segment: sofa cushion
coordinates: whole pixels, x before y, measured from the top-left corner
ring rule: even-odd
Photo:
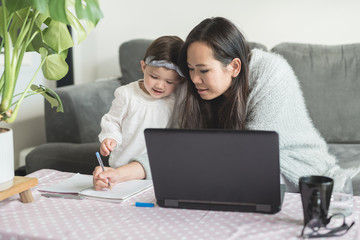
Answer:
[[[251,49],[257,48],[260,49],[264,51],[267,51],[267,47],[265,45],[255,42],[248,42],[250,50]]]
[[[360,144],[328,144],[329,149],[329,153],[333,154],[336,158],[340,167],[345,168],[360,167]],[[359,173],[352,179],[353,183],[354,195],[360,195],[360,173]]]
[[[307,44],[287,43],[283,43],[274,47],[271,51],[276,52],[284,56],[293,68],[295,73],[299,79],[304,95],[307,107],[314,124],[328,142],[335,142],[349,143],[360,142],[360,126],[359,122],[360,108],[360,44],[354,44],[331,46]]]
[[[119,55],[120,67],[122,75],[122,84],[124,85],[137,80],[143,78],[143,74],[141,69],[140,62],[143,58],[146,50],[153,40],[143,39],[135,39],[122,43],[119,48]]]
[[[342,168],[356,167],[360,167],[360,144],[328,144],[329,153],[333,154],[336,158],[339,164]]]
[[[58,88],[55,90],[61,99],[64,107],[64,113],[60,113],[51,108],[50,103],[45,103],[46,136],[47,142],[64,142],[81,143],[98,142],[98,135],[101,129],[100,126],[100,122],[103,115],[109,111],[114,95],[114,90],[122,84],[117,80],[111,80],[107,81],[101,81],[78,85],[74,85]]]
[[[43,144],[37,147],[29,153],[26,157],[26,173],[28,174],[36,171],[42,169],[53,169],[61,171],[78,173],[87,174],[91,175],[96,166],[98,166],[98,162],[96,158],[95,152],[99,151],[100,147],[100,142],[78,144],[74,143],[63,143],[59,142],[57,143],[49,143]],[[108,157],[103,156],[102,159],[105,166],[108,166]]]

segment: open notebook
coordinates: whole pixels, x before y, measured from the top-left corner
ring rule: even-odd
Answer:
[[[51,186],[37,189],[42,193],[43,196],[50,197],[70,198],[77,199],[91,199],[112,202],[120,202],[130,197],[135,195],[152,186],[152,180],[134,180],[120,183],[111,188],[113,190],[105,189],[101,191],[95,191],[93,188],[93,180],[92,175],[86,175],[77,173],[73,176],[57,184]]]

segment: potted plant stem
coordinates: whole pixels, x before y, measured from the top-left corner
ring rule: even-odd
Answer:
[[[103,16],[97,0],[0,0],[0,35],[1,37],[0,50],[3,54],[4,60],[4,68],[0,80],[0,122],[12,123],[16,119],[21,104],[24,99],[35,94],[41,94],[58,112],[62,112],[63,109],[61,101],[55,92],[45,86],[32,84],[41,69],[45,78],[49,80],[58,80],[64,77],[68,71],[68,66],[65,60],[69,49],[74,45],[74,39],[69,31],[68,26],[70,26],[78,43],[84,40],[93,28]],[[31,79],[18,79],[19,74],[24,56],[26,52],[36,52],[40,54],[41,58],[40,64]],[[5,155],[2,152],[0,174],[0,192],[10,186],[14,175],[13,164],[14,166],[13,153]],[[3,128],[0,131],[0,143],[12,141],[11,129]],[[15,87],[18,81],[26,82],[26,87],[21,93],[15,93]],[[11,135],[11,139],[6,140],[2,139],[2,135]],[[13,152],[13,148],[7,147],[9,149],[0,149],[0,152],[7,151]],[[10,165],[6,169],[2,166]],[[5,160],[4,156],[9,156]]]

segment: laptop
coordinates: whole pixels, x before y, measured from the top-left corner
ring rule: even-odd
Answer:
[[[279,150],[278,133],[271,131],[252,131],[205,129],[163,129],[147,128],[144,132],[157,204],[162,207],[229,211],[272,213],[280,212],[285,187],[280,185]]]

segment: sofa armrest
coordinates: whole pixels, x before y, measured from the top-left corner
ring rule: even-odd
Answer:
[[[117,87],[121,86],[120,80],[111,80],[107,81],[101,81],[85,84],[68,86],[56,89],[55,91],[59,96],[62,101],[64,109],[64,113],[57,113],[47,102],[45,105],[45,118],[46,136],[47,142],[87,143],[98,141],[98,135],[100,131],[100,124],[101,118],[110,108],[114,96],[114,92]]]
[[[91,174],[96,166],[98,166],[98,162],[96,158],[95,152],[99,151],[100,145],[99,141],[92,143],[77,144],[73,143],[49,143],[43,144],[37,147],[29,153],[26,157],[26,173],[28,174],[36,171],[42,169],[53,169],[61,171],[70,172],[80,173],[85,174]],[[108,166],[108,157],[102,157],[105,166]]]

